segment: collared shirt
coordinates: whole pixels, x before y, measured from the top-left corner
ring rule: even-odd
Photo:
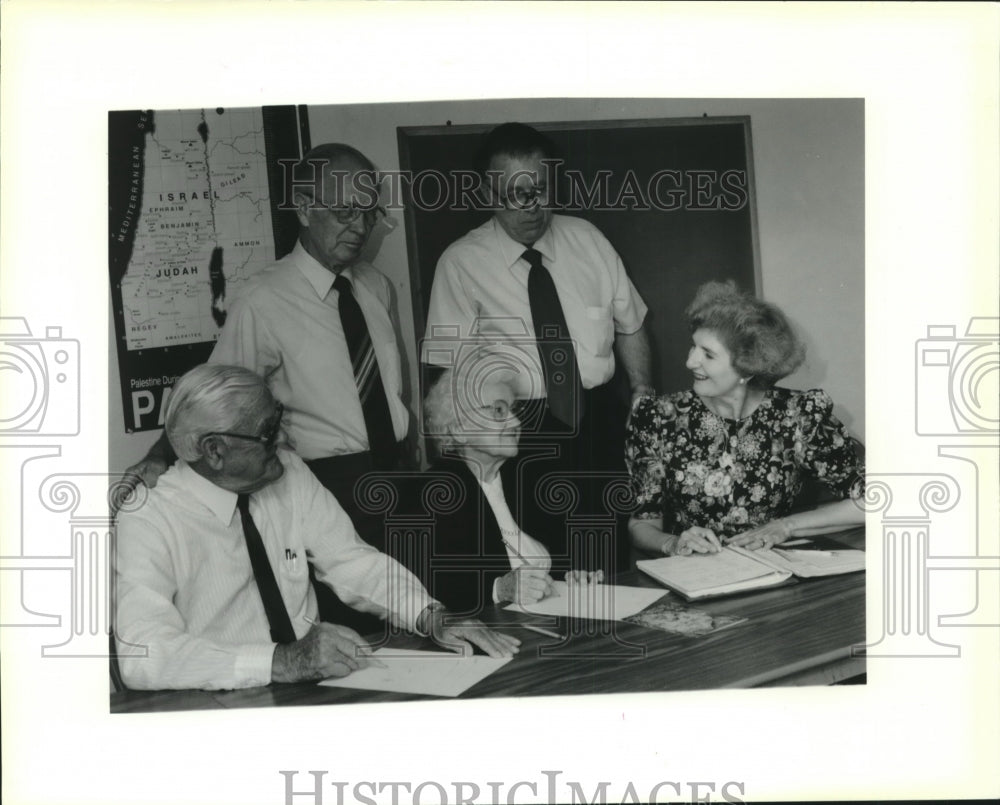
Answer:
[[[518,379],[518,397],[544,398],[544,384],[527,290],[529,264],[521,256],[526,247],[510,238],[494,218],[467,234],[447,248],[438,262],[432,289],[422,361],[446,367],[462,361],[462,353],[485,343],[491,350],[504,353],[523,369]],[[615,333],[630,334],[639,331],[647,310],[613,247],[595,226],[584,220],[555,214],[547,232],[534,244],[553,279],[576,352],[583,387],[592,388],[608,382],[614,373],[615,361],[612,349]]]
[[[269,269],[254,277],[233,304],[209,362],[244,366],[263,376],[275,398],[286,406],[284,426],[296,451],[306,460],[367,451],[368,438],[349,353],[338,310],[338,292],[332,287],[335,276],[308,254],[299,241],[292,252]],[[388,279],[368,263],[359,263],[344,270],[342,275],[350,279],[370,332],[388,402],[397,441],[407,436],[409,414],[401,399],[400,358],[390,312],[391,291]]]
[[[140,510],[121,514],[117,525],[117,628],[122,672],[127,686],[141,689],[182,688],[228,689],[270,684],[274,645],[245,542],[240,515],[236,510],[237,495],[213,484],[180,460],[159,479]],[[343,509],[293,452],[281,448],[278,453],[286,470],[281,478],[250,496],[250,513],[259,531],[297,638],[305,636],[319,611],[308,573],[307,553],[318,579],[329,584],[347,605],[391,619],[403,628],[415,629],[417,616],[433,601],[415,577],[389,557],[360,540]],[[136,647],[147,647],[148,657],[133,656]]]

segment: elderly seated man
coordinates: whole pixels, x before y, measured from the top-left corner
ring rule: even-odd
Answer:
[[[456,650],[471,650],[466,640],[493,656],[512,656],[520,642],[468,618],[457,623],[407,570],[360,539],[344,510],[295,454],[279,444],[282,410],[258,375],[243,368],[206,363],[188,372],[176,383],[165,412],[165,432],[180,460],[164,474],[141,508],[121,514],[117,527],[117,637],[121,643],[148,648],[145,657],[134,651],[121,659],[122,676],[129,687],[148,689],[177,688],[228,689],[342,676],[369,664],[370,647],[355,631],[320,621],[307,565],[312,564],[317,580],[328,585],[350,606],[383,617]]]

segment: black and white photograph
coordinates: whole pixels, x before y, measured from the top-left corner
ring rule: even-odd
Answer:
[[[1000,795],[994,760],[1000,720],[1000,533],[997,528],[1000,338],[995,8],[966,5],[579,3],[11,3],[4,4],[0,455],[3,459],[2,646],[4,801],[345,803],[662,802],[972,798]]]
[[[109,114],[109,259],[122,411],[111,408],[109,466],[124,472],[116,527],[114,713],[183,708],[381,701],[439,696],[577,695],[772,685],[864,684],[864,421],[863,102],[859,99],[717,100],[521,99],[477,102],[231,109],[114,111]],[[707,640],[650,629],[639,615],[656,603],[677,603],[694,594],[691,617],[737,617],[745,626]],[[257,513],[267,566],[253,556],[246,519],[256,491],[281,509]],[[420,615],[425,605],[459,632],[432,635]],[[821,549],[812,538],[822,534],[846,539]],[[469,656],[453,670],[442,663],[458,650]],[[806,559],[828,560],[817,578]],[[345,141],[350,130],[369,153]]]

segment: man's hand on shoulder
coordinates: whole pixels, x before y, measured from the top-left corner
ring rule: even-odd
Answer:
[[[346,676],[353,671],[380,662],[370,657],[372,649],[355,631],[347,627],[328,623],[316,623],[304,637],[292,643],[276,645],[272,661],[272,682],[286,683]]]
[[[159,478],[177,459],[176,455],[170,445],[164,432],[143,459],[126,469],[121,480],[113,489],[111,502],[113,513],[117,513],[129,500],[134,494],[138,486],[142,484],[151,489],[156,486]]]
[[[506,658],[518,653],[521,640],[489,628],[478,619],[470,618],[458,618],[441,605],[433,605],[424,610],[418,622],[418,629],[425,633],[429,633],[434,642],[441,646],[465,655],[471,655],[476,645],[491,657]]]
[[[121,480],[113,489],[111,502],[113,510],[116,513],[131,499],[139,485],[143,484],[149,488],[155,488],[159,477],[169,468],[168,463],[160,457],[148,456],[125,470]]]

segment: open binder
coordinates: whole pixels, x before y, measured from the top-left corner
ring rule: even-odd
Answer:
[[[753,551],[733,546],[726,546],[719,553],[687,556],[674,556],[648,560],[639,560],[636,564],[640,570],[689,600],[721,596],[784,584],[794,577],[807,578],[864,571],[865,551],[844,548],[828,541],[796,539],[770,549]]]

